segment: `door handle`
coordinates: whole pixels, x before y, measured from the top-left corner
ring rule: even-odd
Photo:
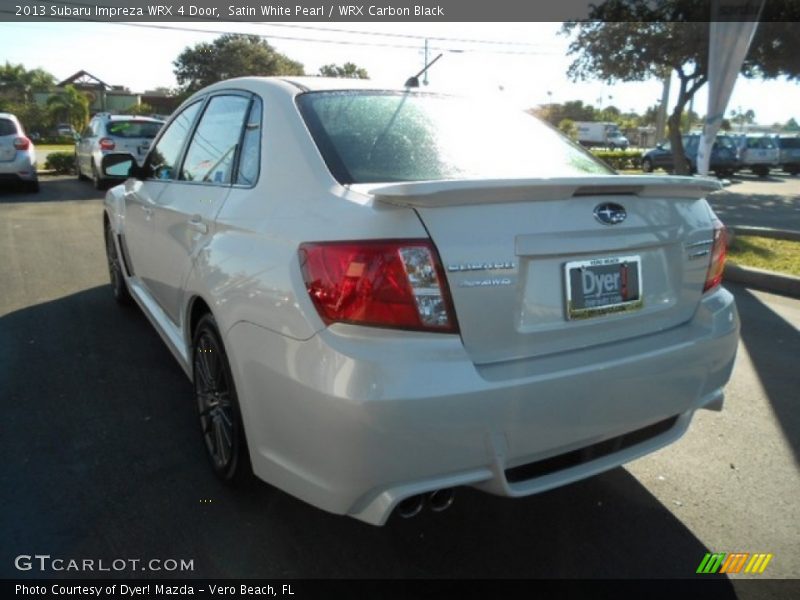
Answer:
[[[202,221],[201,215],[193,215],[188,222],[190,228],[203,234],[205,234],[208,232],[208,228],[207,224]]]

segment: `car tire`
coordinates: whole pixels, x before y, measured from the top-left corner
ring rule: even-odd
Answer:
[[[642,161],[642,171],[647,173],[651,173],[653,172],[653,168],[652,161],[648,158],[644,158]]]
[[[114,239],[114,235],[108,223],[104,225],[104,233],[107,261],[112,289],[115,301],[119,304],[124,305],[128,305],[132,304],[132,300],[125,278],[122,266],[122,262],[116,247]]]
[[[210,313],[201,318],[194,332],[192,350],[193,381],[201,434],[209,461],[217,477],[227,484],[241,486],[252,482],[253,476],[240,409],[233,379],[225,350],[215,320]]]
[[[764,166],[755,166],[757,167],[753,167],[752,171],[760,178],[766,178],[769,174],[769,168]]]
[[[75,170],[77,175],[77,179],[80,181],[84,181],[88,180],[88,177],[82,173],[77,155],[75,157]]]
[[[24,188],[27,193],[37,193],[40,191],[40,187],[39,183],[37,178],[37,180],[29,181],[25,182]]]
[[[103,191],[106,187],[105,180],[101,178],[101,177],[94,163],[92,163],[92,180],[94,188],[99,191]]]

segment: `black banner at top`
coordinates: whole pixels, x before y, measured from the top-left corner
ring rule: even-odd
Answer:
[[[230,0],[221,3],[215,0],[0,0],[0,21],[92,21],[99,22],[122,21],[173,22],[197,21],[214,22],[246,22],[261,21],[284,22],[389,22],[440,21],[444,22],[567,21],[593,18],[592,6],[604,4],[603,0],[559,0],[555,2],[527,2],[515,0]],[[719,20],[748,21],[775,14],[773,10],[761,12],[762,0],[699,0],[691,5],[691,15],[684,14],[687,5],[673,0],[622,0],[625,4],[646,6],[644,20],[711,20],[712,13]],[[779,11],[784,15],[800,12],[800,0],[764,0],[768,4],[775,1],[785,3],[789,10]],[[628,20],[627,18],[615,19],[612,11],[604,11],[603,20]],[[776,17],[780,20],[795,20],[782,17]]]

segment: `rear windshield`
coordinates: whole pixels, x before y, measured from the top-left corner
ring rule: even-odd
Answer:
[[[154,138],[162,126],[161,123],[145,121],[137,121],[131,120],[129,121],[112,121],[107,124],[107,130],[108,134],[124,138]]]
[[[0,119],[0,136],[16,135],[17,131],[16,124],[9,119]]]
[[[800,138],[780,138],[780,147],[784,149],[790,149],[788,148],[795,149],[800,148]]]
[[[521,111],[511,110],[501,105],[430,94],[365,91],[315,92],[301,95],[297,100],[300,111],[332,175],[341,183],[361,183],[483,178],[530,178],[608,174],[615,172],[592,155],[537,119]]]

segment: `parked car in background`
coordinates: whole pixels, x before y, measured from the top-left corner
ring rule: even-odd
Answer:
[[[780,158],[779,160],[782,170],[792,175],[800,174],[800,135],[793,136],[782,136],[778,138],[778,144],[780,152]]]
[[[777,168],[780,164],[780,151],[777,141],[773,136],[767,135],[745,135],[737,137],[738,157],[739,165],[740,169],[747,169],[762,178],[767,177],[771,168]]]
[[[455,486],[471,486],[500,496],[523,497],[597,474],[674,442],[686,431],[697,409],[720,410],[738,344],[739,321],[732,295],[720,285],[726,251],[726,232],[704,197],[722,186],[706,178],[616,175],[609,167],[536,118],[500,104],[400,88],[376,88],[374,82],[310,77],[245,78],[216,83],[190,96],[168,121],[140,166],[130,156],[106,155],[102,162],[105,176],[130,175],[105,196],[103,227],[114,298],[139,305],[193,383],[197,423],[212,469],[222,481],[235,481],[253,474],[317,507],[381,526],[393,512],[409,518],[426,506],[438,512],[451,505]]]
[[[109,154],[129,154],[138,160],[142,160],[146,154],[151,142],[158,133],[164,121],[147,117],[127,115],[112,115],[108,113],[97,113],[76,142],[75,149],[76,171],[79,179],[91,178],[97,189],[103,189],[113,178],[102,176],[101,165],[103,157]]]
[[[23,185],[28,192],[39,192],[35,146],[27,136],[21,124],[14,114],[0,112],[0,184]]]
[[[629,145],[629,141],[620,131],[618,127],[615,123],[605,122],[575,122],[575,126],[577,133],[577,141],[582,145],[588,147],[606,147],[612,149],[626,149]]]
[[[74,127],[72,125],[61,123],[56,126],[56,135],[59,137],[68,137],[73,139],[77,138],[78,134]]]
[[[709,167],[709,171],[720,177],[729,177],[738,169],[737,148],[734,138],[724,135],[718,135],[712,147]],[[642,170],[648,174],[656,169],[661,168],[669,172],[674,171],[674,161],[670,142],[666,141],[645,153],[642,158]],[[684,151],[691,173],[697,172],[697,158],[700,136],[692,134],[682,136]]]

